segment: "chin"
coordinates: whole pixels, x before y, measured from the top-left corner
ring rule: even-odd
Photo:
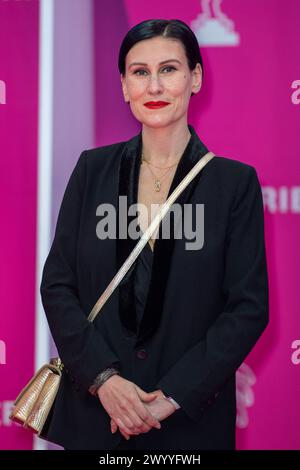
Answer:
[[[141,121],[143,125],[152,128],[161,128],[166,127],[174,122],[173,120],[164,119],[158,120],[152,119],[154,120],[148,119],[142,119]]]

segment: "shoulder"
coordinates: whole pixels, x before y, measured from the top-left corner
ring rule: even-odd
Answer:
[[[254,186],[258,187],[260,186],[256,169],[251,165],[238,160],[222,156],[216,155],[211,162],[211,178],[230,192],[236,192],[236,191],[245,189],[250,186]],[[210,173],[209,168],[207,168],[207,175]]]
[[[118,142],[103,146],[92,148],[85,150],[86,155],[86,159],[87,158],[91,160],[103,157],[117,153],[120,149],[122,149],[127,142],[128,141],[120,141],[122,142]]]
[[[214,172],[221,172],[225,176],[234,178],[247,177],[251,175],[256,174],[256,170],[254,166],[251,165],[238,160],[222,156],[216,155],[213,160],[214,166]]]
[[[82,183],[95,180],[100,174],[105,177],[113,175],[117,172],[118,166],[126,141],[122,141],[108,145],[91,148],[88,148],[82,151],[73,170],[73,175],[78,177]]]
[[[217,155],[215,153],[215,157],[208,163],[205,177],[207,180],[207,186],[211,189],[213,188],[212,194],[227,207],[233,208],[241,203],[249,204],[249,200],[262,199],[262,191],[255,167],[251,165],[235,159]]]
[[[114,157],[120,155],[122,150],[126,143],[126,141],[121,141],[123,142],[119,142],[103,146],[93,148],[89,148],[83,151],[80,157],[88,167],[93,167],[107,163],[108,163],[114,158],[107,158],[110,157]]]

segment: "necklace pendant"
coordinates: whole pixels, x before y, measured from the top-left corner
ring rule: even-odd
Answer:
[[[159,190],[160,192],[161,184],[159,180],[155,180],[154,186],[155,184],[155,189],[158,193]]]

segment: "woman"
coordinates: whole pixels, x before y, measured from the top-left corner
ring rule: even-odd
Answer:
[[[255,344],[268,322],[268,286],[265,252],[262,195],[255,169],[243,163],[223,157],[214,157],[175,201],[179,208],[202,206],[204,210],[204,223],[197,222],[197,244],[190,242],[190,232],[177,237],[173,220],[169,237],[163,237],[162,226],[145,247],[132,267],[91,325],[86,318],[95,303],[137,243],[137,238],[128,235],[134,218],[132,214],[126,218],[120,200],[126,196],[127,208],[137,203],[146,208],[135,221],[142,235],[156,212],[149,214],[153,204],[162,204],[190,170],[209,151],[187,120],[190,97],[200,91],[202,80],[202,61],[196,37],[186,24],[178,20],[149,20],[138,24],[127,33],[120,48],[119,67],[124,98],[136,119],[142,124],[142,132],[128,141],[85,151],[81,155],[68,183],[59,214],[54,240],[44,268],[41,289],[42,300],[52,334],[65,367],[61,384],[47,431],[47,438],[69,449],[197,449],[235,449],[235,372]],[[107,203],[117,209],[117,236],[105,239],[100,208]],[[184,226],[191,222],[190,212],[182,210]],[[126,237],[120,235],[121,222],[126,229]]]

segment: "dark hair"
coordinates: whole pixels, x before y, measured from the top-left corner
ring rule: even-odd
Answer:
[[[180,20],[176,19],[169,20],[161,19],[150,19],[137,24],[128,31],[121,44],[119,53],[118,64],[119,72],[124,76],[126,71],[125,62],[126,57],[129,51],[134,45],[140,41],[160,36],[166,38],[178,39],[184,47],[188,63],[190,70],[194,70],[197,63],[200,63],[203,72],[203,64],[199,45],[196,37],[194,33],[187,24]],[[192,92],[191,96],[195,94]]]

